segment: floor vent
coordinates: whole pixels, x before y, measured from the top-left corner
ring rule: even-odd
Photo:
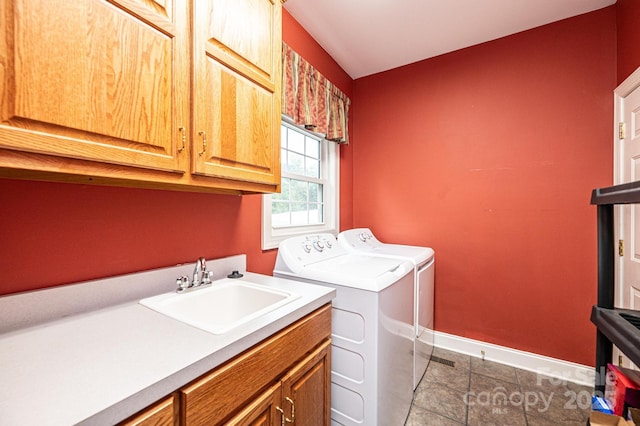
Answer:
[[[451,367],[455,367],[455,362],[447,359],[432,355],[430,358],[431,361],[437,362]]]

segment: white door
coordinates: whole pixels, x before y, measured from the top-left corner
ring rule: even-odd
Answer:
[[[640,180],[640,68],[616,89],[615,96],[616,133],[615,137],[614,184],[620,184]],[[616,273],[615,306],[621,308],[640,310],[640,205],[622,205],[617,207],[618,227],[618,240],[623,240],[623,255],[619,257]],[[629,367],[634,367],[631,363],[618,349],[614,347],[613,362]]]

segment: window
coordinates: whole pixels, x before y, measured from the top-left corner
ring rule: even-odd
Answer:
[[[281,193],[265,194],[263,198],[262,219],[262,249],[276,248],[281,240],[296,235],[318,232],[326,232],[337,234],[339,218],[339,144],[325,140],[323,136],[306,130],[291,123],[284,118],[281,125]]]

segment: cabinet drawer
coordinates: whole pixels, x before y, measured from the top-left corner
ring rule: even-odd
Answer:
[[[177,405],[175,401],[177,394],[174,394],[169,397],[159,402],[137,414],[131,418],[121,423],[120,426],[170,426],[176,424],[176,411]]]

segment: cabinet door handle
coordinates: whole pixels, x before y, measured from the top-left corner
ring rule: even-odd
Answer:
[[[287,397],[285,398],[291,405],[291,418],[290,422],[293,423],[295,422],[295,406],[294,402],[291,398]]]
[[[283,409],[278,406],[276,406],[276,410],[280,412],[281,414],[281,425],[284,426],[285,426],[285,422],[292,422],[292,421],[286,418],[285,414]]]
[[[207,146],[206,132],[204,131],[199,131],[199,133],[198,134],[202,136],[203,144],[203,150],[198,154],[201,156],[206,152]]]
[[[178,153],[182,152],[185,150],[186,146],[186,128],[182,126],[178,128],[178,129],[182,136],[181,137],[182,144],[181,148],[178,149]]]

